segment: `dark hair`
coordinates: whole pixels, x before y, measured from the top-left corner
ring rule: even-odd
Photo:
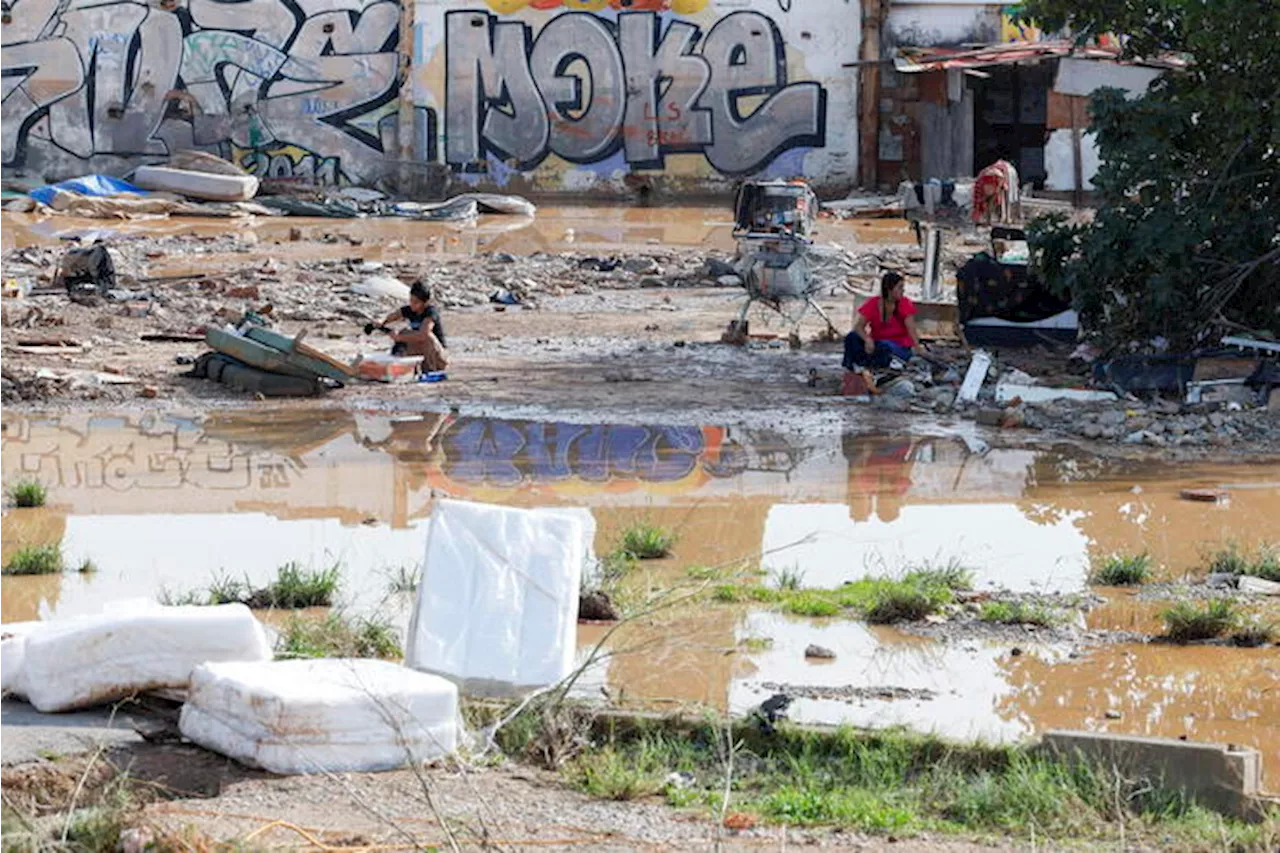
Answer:
[[[423,280],[419,279],[412,284],[409,292],[411,297],[415,297],[424,302],[430,302],[432,297],[432,293],[429,287],[425,284]]]
[[[884,274],[881,281],[880,290],[880,302],[879,306],[882,320],[882,322],[887,322],[889,318],[889,314],[887,310],[887,304],[891,291],[903,281],[903,276],[895,271],[889,271]],[[894,315],[898,312],[897,304],[895,301],[894,310]]]

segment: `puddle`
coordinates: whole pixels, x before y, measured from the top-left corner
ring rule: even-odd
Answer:
[[[474,225],[421,222],[391,218],[327,219],[300,217],[257,217],[242,220],[181,217],[121,222],[60,216],[42,217],[6,213],[0,245],[4,249],[57,242],[58,238],[103,236],[108,237],[181,235],[220,236],[230,232],[253,231],[270,247],[271,256],[281,259],[332,256],[355,256],[389,261],[422,254],[470,254],[501,251],[516,254],[566,251],[615,253],[620,249],[653,246],[701,247],[725,251],[734,250],[731,207],[727,204],[718,206],[627,207],[609,206],[540,206],[536,217],[481,216]],[[818,240],[852,248],[862,243],[896,243],[916,245],[915,235],[904,220],[823,220],[819,225]],[[311,242],[326,234],[345,235],[364,242],[354,247],[345,240],[333,245]],[[149,275],[175,274],[164,262],[149,265]],[[228,253],[227,264],[249,265],[250,257]],[[304,233],[304,241],[289,242],[289,232],[296,227]],[[399,240],[404,246],[390,249],[387,244]]]
[[[979,586],[1029,590],[1083,590],[1090,561],[1109,553],[1148,550],[1166,578],[1196,569],[1202,553],[1228,539],[1251,545],[1280,518],[1280,463],[1237,467],[1103,461],[1064,453],[1012,450],[972,454],[962,440],[943,437],[805,436],[735,427],[548,423],[428,414],[399,416],[304,409],[290,412],[222,411],[205,415],[22,415],[3,418],[3,482],[35,475],[51,488],[48,507],[3,513],[3,558],[22,545],[61,542],[69,564],[92,558],[97,573],[1,579],[3,622],[94,612],[106,600],[199,588],[219,573],[265,582],[282,562],[343,563],[343,602],[360,612],[383,611],[405,622],[404,598],[390,592],[392,576],[420,562],[434,495],[524,506],[581,507],[598,523],[597,550],[607,551],[621,526],[641,518],[679,530],[675,559],[643,565],[635,584],[660,587],[684,577],[688,566],[743,562],[773,570],[797,567],[808,585],[831,585],[872,572],[895,572],[922,561],[958,560],[975,569]],[[720,606],[688,608],[629,626],[610,643],[615,654],[578,689],[660,706],[697,704],[743,711],[770,693],[765,684],[908,689],[904,699],[860,693],[848,701],[817,694],[792,706],[797,719],[880,725],[903,723],[956,736],[1015,737],[1049,727],[1081,727],[1256,744],[1280,767],[1280,657],[1274,649],[1183,649],[1160,646],[1111,646],[1072,660],[1062,648],[1028,646],[1015,658],[1006,644],[941,644],[851,622],[820,623]],[[1092,626],[1150,630],[1158,607],[1119,591],[1089,619]],[[1233,493],[1226,507],[1181,501],[1182,487],[1226,485]],[[805,662],[802,649],[811,642],[833,648],[839,657],[823,666]],[[589,649],[606,629],[583,625],[579,647]],[[771,637],[767,650],[743,641]]]

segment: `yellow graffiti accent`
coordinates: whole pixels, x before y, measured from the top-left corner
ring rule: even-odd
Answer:
[[[608,0],[564,0],[564,4],[565,8],[589,11],[599,11],[604,9],[608,4]]]
[[[528,0],[486,0],[487,5],[495,12],[499,14],[512,14],[519,11],[528,5]]]
[[[699,13],[708,6],[709,0],[670,0],[670,8],[674,13],[682,15],[691,15]]]

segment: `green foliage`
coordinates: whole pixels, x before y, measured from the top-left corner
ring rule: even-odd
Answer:
[[[779,569],[774,575],[775,584],[779,589],[793,591],[802,589],[805,573],[796,567]]]
[[[64,569],[64,562],[60,544],[47,544],[22,547],[15,551],[4,565],[2,573],[8,575],[29,575],[58,573]]]
[[[1280,551],[1273,543],[1265,542],[1259,544],[1254,555],[1251,555],[1236,542],[1230,542],[1209,555],[1207,569],[1208,573],[1222,573],[1236,575],[1249,575],[1272,581],[1280,582]]]
[[[278,657],[293,658],[368,658],[397,659],[403,656],[396,630],[389,622],[381,619],[363,617],[350,619],[339,613],[330,613],[320,619],[309,618],[293,615],[278,636],[275,650]]]
[[[1187,70],[1163,75],[1145,96],[1129,100],[1117,89],[1096,91],[1089,107],[1102,165],[1093,181],[1102,201],[1093,221],[1080,226],[1052,217],[1033,222],[1028,234],[1034,261],[1052,288],[1070,296],[1085,325],[1112,346],[1163,335],[1175,349],[1191,349],[1240,326],[1280,334],[1280,241],[1280,103],[1275,82],[1280,78],[1280,4],[1246,0],[1153,0],[1149,3],[1109,0],[1027,0],[1022,13],[1053,32],[1068,26],[1081,40],[1107,33],[1125,33],[1129,55],[1154,57],[1171,50],[1194,57]]]
[[[1220,849],[1261,850],[1275,835],[1265,829],[1210,815],[1177,791],[1165,788],[1157,780],[1121,777],[1108,768],[1081,762],[1065,763],[1031,748],[957,744],[895,730],[873,733],[844,728],[831,732],[802,731],[785,725],[769,737],[742,726],[733,733],[739,751],[731,782],[731,809],[756,815],[765,822],[795,826],[829,826],[852,831],[900,835],[923,831],[990,833],[1024,837],[1033,832],[1050,849],[1064,849],[1059,841],[1114,840],[1120,822],[1136,847],[1147,847],[1138,840],[1150,833],[1157,849]],[[724,734],[709,724],[666,728],[661,722],[601,729],[563,771],[571,783],[593,797],[628,800],[659,793],[671,773],[680,773],[685,783],[665,789],[667,802],[719,814],[725,787]],[[521,742],[537,737],[526,733]]]
[[[1057,623],[1058,619],[1050,609],[1020,601],[992,601],[982,604],[979,613],[980,621],[996,624],[1034,625],[1044,627],[1049,627]]]
[[[1236,605],[1228,599],[1218,599],[1202,604],[1191,602],[1179,602],[1161,613],[1166,625],[1166,637],[1174,642],[1183,643],[1218,638],[1230,630],[1239,622],[1239,614]]]
[[[969,572],[952,567],[945,569],[925,569],[912,571],[900,578],[867,578],[830,589],[822,588],[768,587],[761,584],[721,584],[712,589],[712,600],[728,603],[756,603],[777,605],[783,612],[806,617],[829,617],[843,614],[863,618],[872,623],[884,624],[921,619],[953,601],[953,590],[968,588],[971,581]]]
[[[1273,623],[1265,623],[1256,618],[1248,621],[1242,621],[1231,634],[1229,639],[1234,646],[1249,648],[1264,646],[1277,641],[1277,626]]]
[[[77,567],[77,572],[81,574],[92,574],[97,572],[98,568],[95,562],[90,558],[84,558]]]
[[[388,583],[388,592],[394,594],[411,593],[416,591],[420,582],[422,573],[420,565],[409,566],[399,565],[390,575]]]
[[[619,550],[634,559],[641,560],[660,559],[670,556],[677,539],[676,533],[666,528],[646,522],[638,522],[628,527],[622,534]]]
[[[1132,586],[1144,584],[1151,578],[1151,558],[1146,552],[1135,555],[1125,555],[1117,554],[1109,556],[1101,566],[1095,569],[1090,579],[1093,584],[1108,586]]]
[[[276,580],[266,587],[251,594],[245,603],[256,609],[272,608],[293,609],[331,605],[339,583],[340,566],[336,564],[326,569],[304,569],[298,562],[289,562],[279,567]]]
[[[47,499],[47,488],[36,479],[25,479],[16,483],[8,489],[8,494],[15,507],[22,508],[32,508],[44,506]]]

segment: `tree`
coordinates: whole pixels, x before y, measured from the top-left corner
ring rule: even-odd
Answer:
[[[1111,346],[1163,336],[1174,347],[1186,349],[1215,343],[1220,333],[1245,329],[1280,337],[1280,0],[1027,0],[1021,14],[1050,32],[1067,29],[1082,41],[1119,32],[1128,58],[1177,53],[1189,58],[1187,70],[1165,73],[1143,97],[1127,100],[1119,90],[1105,89],[1094,94],[1089,108],[1101,162],[1094,184],[1102,202],[1092,223],[1073,226],[1061,218],[1039,220],[1028,231],[1038,268],[1052,287],[1071,298],[1086,327]]]

